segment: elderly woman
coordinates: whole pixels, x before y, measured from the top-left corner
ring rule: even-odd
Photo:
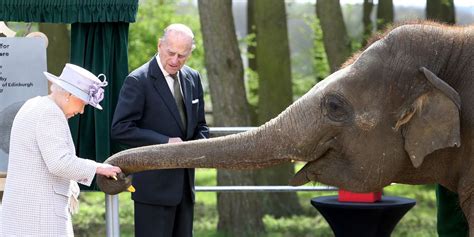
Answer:
[[[46,78],[52,82],[51,93],[47,96],[31,98],[23,105],[15,117],[12,126],[8,170],[2,205],[1,218],[1,236],[73,236],[71,214],[77,211],[77,198],[80,192],[77,182],[89,186],[96,174],[113,177],[121,172],[120,168],[80,158],[75,155],[75,149],[68,125],[67,120],[77,114],[82,114],[86,103],[101,110],[99,103],[103,97],[103,87],[107,85],[107,81],[101,81],[94,75],[88,71],[76,65],[66,64],[61,75],[57,77],[45,71]]]

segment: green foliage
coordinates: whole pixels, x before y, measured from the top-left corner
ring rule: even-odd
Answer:
[[[445,6],[446,7],[451,7],[452,4],[455,4],[450,0],[442,0],[440,4]]]
[[[271,216],[265,216],[263,221],[266,227],[267,236],[275,236],[280,237],[289,236],[308,237],[313,236],[330,237],[335,236],[329,226],[321,215],[316,214],[313,216],[293,216],[289,218],[282,218],[276,219]]]
[[[80,209],[79,213],[75,214],[73,217],[74,233],[75,231],[76,236],[82,236],[86,237],[93,236],[104,236],[105,234],[104,222],[105,218],[105,208],[99,208],[105,206],[104,198],[104,194],[99,192],[82,192],[79,197],[80,205]]]
[[[306,93],[317,83],[314,79],[313,77],[309,77],[309,76],[304,77],[304,75],[294,73],[293,86],[293,92],[294,100],[298,99],[300,97]]]
[[[195,180],[195,185],[198,186],[216,186],[217,184],[217,173],[216,169],[197,169],[197,173],[199,174],[200,178]],[[217,201],[217,197],[215,192],[197,192],[196,195],[196,200],[199,200],[196,204],[196,208],[199,208],[196,210],[204,210],[208,206],[216,206]],[[216,212],[215,216],[217,216],[217,211],[215,210]]]
[[[330,73],[329,63],[328,63],[323,41],[323,35],[322,30],[320,26],[319,19],[314,15],[310,15],[305,17],[305,22],[312,28],[314,33],[313,50],[313,63],[314,73],[315,77],[318,82],[322,80],[327,77]]]
[[[244,70],[245,78],[245,84],[248,103],[254,108],[256,108],[258,104],[258,73],[251,68],[245,66]],[[255,46],[257,45],[256,40],[256,33],[251,33],[239,40],[241,45],[244,47]],[[244,57],[251,59],[255,58],[255,56],[247,50],[243,48],[240,50]]]
[[[405,185],[395,184],[384,189],[384,195],[396,196],[400,196],[415,199],[417,203],[404,217],[396,227],[393,232],[392,236],[409,236],[422,237],[437,236],[436,227],[436,204],[435,185]],[[423,226],[423,228],[417,228],[417,226]]]
[[[187,63],[190,66],[204,74],[204,59],[201,33],[198,13],[196,8],[192,4],[192,2],[179,2],[168,0],[160,1],[140,1],[136,22],[130,24],[129,39],[129,71],[133,70],[148,61],[151,57],[157,53],[157,45],[159,37],[161,37],[166,26],[173,23],[182,23],[190,27],[193,31],[195,35],[195,41],[196,47]]]
[[[246,80],[246,90],[247,98],[248,102],[251,106],[256,107],[258,106],[258,97],[259,99],[258,92],[258,73],[249,68],[245,68]]]

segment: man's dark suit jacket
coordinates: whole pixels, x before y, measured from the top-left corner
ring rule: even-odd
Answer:
[[[111,133],[111,138],[129,148],[157,144],[167,143],[170,137],[180,137],[183,141],[208,138],[209,132],[205,119],[204,109],[203,91],[199,73],[185,65],[180,71],[180,79],[187,118],[186,135],[182,131],[182,124],[176,103],[162,72],[154,56],[150,61],[129,74],[122,87],[113,119]],[[181,201],[183,193],[183,186],[186,185],[191,188],[192,200],[194,200],[194,169],[166,169],[162,170],[148,171],[133,174],[133,184],[137,191],[132,194],[132,199],[142,203],[160,205],[176,205]],[[188,175],[186,179],[185,171]]]

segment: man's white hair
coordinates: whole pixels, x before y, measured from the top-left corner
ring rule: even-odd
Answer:
[[[167,36],[168,36],[170,32],[178,32],[187,36],[191,38],[192,40],[192,50],[194,50],[196,46],[195,47],[194,35],[191,29],[187,26],[183,24],[179,23],[174,23],[165,28],[164,31],[163,36],[159,39],[163,42],[166,42]]]

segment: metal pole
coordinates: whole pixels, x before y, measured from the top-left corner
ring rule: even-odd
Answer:
[[[198,192],[285,192],[308,191],[337,191],[338,188],[330,186],[298,186],[296,187],[292,186],[196,186],[195,189]]]
[[[106,205],[106,236],[109,237],[120,237],[120,233],[119,214],[119,205],[118,195],[107,195],[106,193],[105,197]]]

